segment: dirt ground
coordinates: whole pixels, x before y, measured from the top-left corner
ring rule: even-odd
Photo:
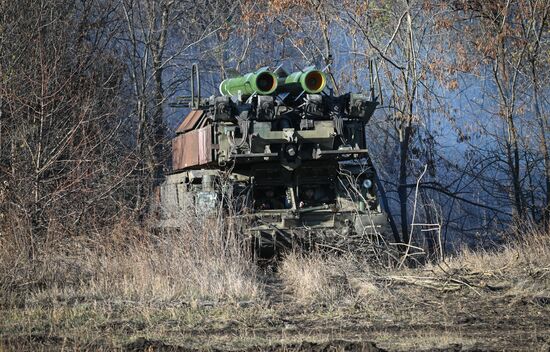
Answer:
[[[359,290],[376,288],[374,293],[351,296],[346,300],[329,303],[313,302],[299,304],[275,274],[264,278],[267,296],[263,302],[236,302],[232,303],[208,302],[151,302],[146,304],[129,301],[104,301],[91,297],[80,297],[28,303],[19,307],[2,308],[0,312],[0,351],[109,350],[140,351],[448,351],[550,351],[550,297],[540,296],[531,284],[518,291],[518,284],[495,283],[478,278],[444,280],[421,276],[417,272],[407,276],[379,276],[361,288],[361,282],[352,282]]]

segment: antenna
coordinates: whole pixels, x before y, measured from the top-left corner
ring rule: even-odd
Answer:
[[[376,81],[378,88],[378,95],[380,98],[380,104],[383,105],[383,95],[381,91],[381,82],[379,78],[379,72],[377,63],[375,60],[374,64],[376,75]]]
[[[200,83],[200,77],[199,73],[198,64],[193,62],[192,66],[191,73],[191,107],[194,111],[195,110],[199,109],[201,96]],[[196,84],[196,90],[197,96],[195,100],[195,82]]]
[[[370,59],[368,64],[369,74],[369,84],[371,96],[371,100],[374,101],[375,96],[374,83],[375,85],[374,78],[374,64],[373,59]]]

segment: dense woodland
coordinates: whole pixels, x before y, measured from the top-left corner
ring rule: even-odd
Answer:
[[[247,72],[263,66],[297,68],[313,65],[326,70],[336,93],[374,90],[380,105],[369,125],[368,144],[400,240],[407,242],[411,234],[420,242],[426,234],[418,224],[440,224],[443,240],[461,238],[480,245],[495,239],[495,235],[520,226],[545,226],[550,220],[550,91],[549,87],[550,45],[550,0],[447,1],[419,0],[376,1],[292,0],[257,1],[202,0],[47,0],[0,0],[0,237],[17,229],[18,239],[28,248],[30,258],[42,245],[59,238],[96,232],[119,221],[121,217],[142,221],[147,217],[152,191],[169,167],[169,143],[174,126],[186,113],[168,105],[189,91],[190,66],[196,62],[201,66],[203,95],[215,93],[220,80],[233,71]]]

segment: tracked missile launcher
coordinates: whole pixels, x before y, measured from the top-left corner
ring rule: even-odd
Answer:
[[[311,68],[289,74],[279,68],[272,73],[266,68],[240,76],[224,80],[219,87],[220,94],[201,99],[198,69],[194,65],[192,76],[192,96],[181,104],[192,108],[176,131],[176,135],[172,142],[172,169],[158,191],[162,228],[177,227],[179,217],[190,209],[208,212],[230,207],[233,215],[244,219],[243,235],[252,239],[259,253],[270,255],[296,245],[307,247],[318,246],[345,252],[350,246],[362,246],[387,231],[387,216],[380,208],[376,192],[375,172],[370,161],[366,143],[365,128],[378,104],[372,95],[349,93],[337,96],[326,87],[327,78],[324,72]]]

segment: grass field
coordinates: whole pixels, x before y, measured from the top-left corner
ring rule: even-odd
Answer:
[[[154,236],[123,223],[108,236],[64,239],[30,258],[16,241],[3,238],[0,258],[0,351],[96,350],[167,351],[177,350],[248,351],[285,351],[306,350],[329,351],[406,351],[509,350],[548,351],[550,347],[550,247],[547,233],[530,233],[492,250],[464,250],[440,263],[410,268],[384,268],[370,265],[361,259],[350,255],[327,257],[320,254],[289,254],[274,268],[258,267],[235,245],[228,249],[231,238],[218,239],[219,230],[212,226],[200,226],[202,232],[193,231],[193,237],[180,234]]]

